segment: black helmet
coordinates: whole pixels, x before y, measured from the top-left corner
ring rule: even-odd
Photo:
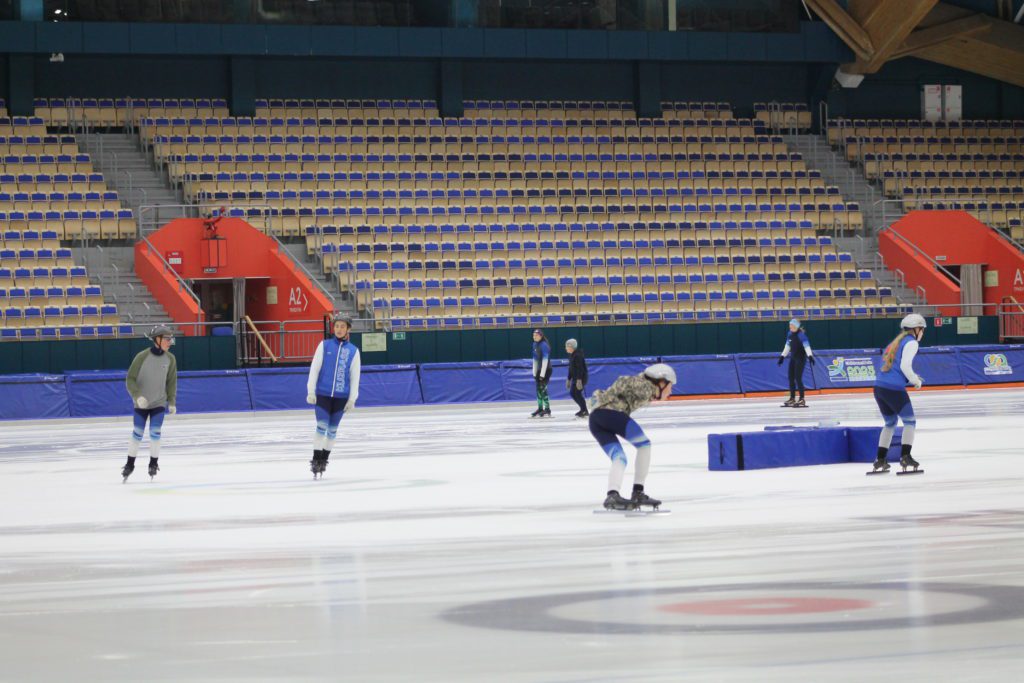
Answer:
[[[169,326],[163,325],[157,325],[147,335],[149,339],[155,342],[158,337],[171,339],[173,344],[174,336],[174,331]]]

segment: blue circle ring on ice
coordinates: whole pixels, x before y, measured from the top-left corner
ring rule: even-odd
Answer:
[[[943,583],[763,583],[600,591],[535,596],[473,603],[448,610],[441,615],[447,621],[474,627],[505,630],[591,634],[772,633],[794,633],[855,631],[964,625],[1024,618],[1024,587]],[[786,621],[732,623],[710,619],[687,623],[599,620],[569,618],[552,614],[578,604],[638,598],[638,605],[629,615],[640,619],[644,610],[652,614],[665,611],[658,598],[683,595],[695,600],[703,594],[756,593],[768,597],[773,591],[789,596],[810,591],[823,591],[840,598],[843,590],[874,594],[877,601],[884,601],[886,592],[916,593],[913,608],[898,616],[881,618],[800,621],[799,614]],[[942,594],[982,603],[965,609],[928,612],[927,603],[930,593],[937,598]],[[921,609],[918,598],[924,598],[925,609]]]

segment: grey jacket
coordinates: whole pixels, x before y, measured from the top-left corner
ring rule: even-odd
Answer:
[[[126,379],[126,387],[134,403],[141,396],[146,397],[149,409],[176,405],[177,368],[175,356],[168,351],[158,355],[147,349],[136,355],[129,369]]]
[[[595,409],[607,409],[622,412],[628,415],[654,401],[656,389],[653,384],[642,375],[620,376],[608,389],[595,391],[592,400],[592,404]]]

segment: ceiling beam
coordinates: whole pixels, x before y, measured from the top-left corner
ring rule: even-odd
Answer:
[[[896,52],[891,55],[891,59],[897,59],[911,55],[921,50],[944,42],[954,38],[964,38],[986,32],[991,29],[993,21],[990,17],[980,14],[973,15],[921,29],[912,32]]]
[[[857,55],[858,59],[867,59],[873,54],[874,48],[870,38],[861,26],[834,0],[805,0],[808,7],[814,11],[853,52]]]
[[[874,49],[868,57],[858,55],[858,59],[854,64],[844,65],[843,70],[852,73],[873,73],[878,71],[900,47],[911,33],[932,10],[938,4],[938,0],[850,0],[849,9],[850,16],[857,21],[869,37]]]

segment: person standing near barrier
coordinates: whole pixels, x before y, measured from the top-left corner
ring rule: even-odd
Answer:
[[[538,417],[550,417],[551,415],[548,387],[552,372],[551,357],[551,351],[550,346],[542,330],[536,329],[533,333],[533,349],[532,353],[533,363],[533,374],[535,382],[538,407],[530,416],[531,418]]]
[[[662,502],[644,494],[644,487],[651,461],[651,442],[641,428],[631,417],[632,413],[654,401],[662,401],[668,399],[677,380],[675,371],[667,364],[656,364],[646,368],[642,374],[619,377],[607,390],[595,392],[592,401],[594,409],[590,415],[589,428],[592,434],[611,461],[606,497],[603,504],[604,508],[610,510],[632,510],[645,506],[657,509]],[[637,449],[633,490],[630,498],[624,498],[619,494],[628,460],[618,437],[624,438]]]
[[[307,378],[307,403],[315,406],[316,424],[313,455],[310,466],[315,479],[322,476],[335,441],[338,428],[343,415],[355,407],[359,392],[361,365],[360,353],[357,347],[349,341],[352,324],[352,318],[337,314],[332,321],[332,335],[318,344]]]
[[[135,462],[148,420],[150,439],[150,456],[148,473],[152,480],[159,470],[158,460],[160,455],[162,425],[166,414],[176,414],[177,365],[175,356],[168,351],[174,343],[173,331],[167,326],[157,326],[150,332],[149,337],[153,345],[137,354],[130,365],[126,378],[126,388],[132,400],[134,412],[132,434],[129,444],[127,461],[121,472],[124,484],[134,470]]]
[[[585,387],[588,381],[588,369],[584,355],[576,339],[569,339],[564,346],[569,357],[569,366],[566,386],[570,393],[571,398],[576,402],[580,409],[574,416],[578,418],[589,418],[589,411],[584,396]]]
[[[790,398],[781,406],[800,408],[806,407],[803,377],[804,370],[808,362],[813,367],[815,361],[809,340],[799,320],[794,318],[790,321],[784,348],[778,360],[778,365],[781,366],[785,362],[786,356],[790,357],[788,372],[790,392]]]
[[[880,435],[877,456],[870,474],[884,473],[890,469],[887,460],[887,455],[898,421],[902,419],[904,427],[903,431],[900,464],[904,471],[899,474],[923,473],[917,461],[910,456],[916,429],[916,418],[907,389],[908,385],[920,389],[924,380],[914,371],[913,364],[927,325],[924,317],[918,314],[910,314],[901,321],[901,331],[883,351],[881,371],[876,379],[874,396],[884,421],[884,426]],[[907,473],[909,467],[914,469]]]

